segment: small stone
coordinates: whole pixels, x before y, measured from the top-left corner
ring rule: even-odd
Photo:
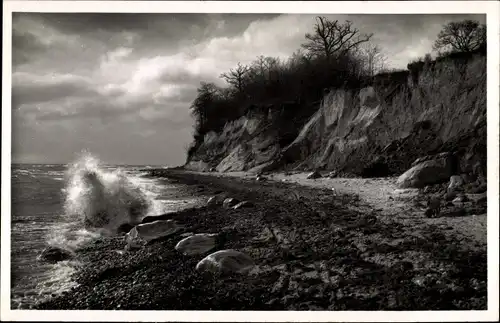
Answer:
[[[320,173],[317,171],[313,171],[312,173],[308,174],[307,179],[315,179],[320,178],[322,177]]]
[[[338,176],[338,172],[336,171],[331,171],[327,176],[327,177],[332,178],[336,178]]]
[[[235,205],[239,203],[239,201],[233,198],[226,198],[223,202],[223,207],[228,208],[234,207]]]
[[[252,207],[254,205],[251,202],[247,201],[243,201],[237,204],[232,208],[237,209],[248,207]]]
[[[207,206],[214,206],[218,204],[219,204],[219,198],[217,196],[213,196],[209,198],[207,202]]]
[[[462,205],[465,201],[466,203],[466,197],[464,195],[460,195],[458,196],[454,199],[453,199],[452,203],[456,205]]]

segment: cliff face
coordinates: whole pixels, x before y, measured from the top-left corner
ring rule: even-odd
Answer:
[[[486,58],[479,56],[465,59],[451,59],[430,63],[424,66],[413,66],[413,70],[376,76],[369,87],[352,90],[337,89],[325,94],[317,112],[311,117],[290,145],[282,147],[278,139],[278,132],[283,126],[265,114],[248,116],[227,124],[222,134],[206,134],[205,140],[188,163],[186,167],[201,169],[195,164],[201,162],[216,167],[218,171],[247,170],[258,166],[287,167],[307,169],[332,169],[360,176],[381,176],[403,173],[417,157],[444,151],[454,152],[459,158],[462,171],[466,173],[474,162],[486,163]]]
[[[279,143],[277,139],[278,129],[270,120],[269,114],[262,111],[253,113],[249,113],[245,116],[232,122],[228,122],[221,133],[210,132],[205,135],[203,143],[201,143],[195,153],[185,166],[186,169],[201,171],[208,171],[212,168],[220,172],[249,170],[249,169],[263,165],[277,158],[280,150]]]

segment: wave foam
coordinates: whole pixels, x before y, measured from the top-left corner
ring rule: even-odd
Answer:
[[[65,215],[74,216],[83,221],[86,227],[101,228],[114,233],[121,225],[126,223],[135,224],[140,222],[142,218],[146,216],[153,204],[151,197],[136,184],[128,178],[124,171],[119,169],[113,171],[107,170],[100,165],[99,160],[88,154],[83,156],[70,166],[67,173],[67,186],[65,190],[66,197],[65,204]]]

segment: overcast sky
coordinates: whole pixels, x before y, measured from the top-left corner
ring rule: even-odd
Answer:
[[[314,15],[193,14],[57,14],[17,13],[13,15],[12,162],[65,163],[72,161],[77,153],[85,149],[97,155],[108,164],[177,165],[184,164],[186,147],[192,140],[192,120],[189,109],[200,81],[219,81],[218,76],[239,62],[247,63],[259,55],[287,57],[300,47],[305,35],[314,25]],[[363,32],[374,33],[373,41],[383,47],[392,68],[405,68],[408,61],[431,51],[432,42],[443,24],[451,20],[474,19],[484,22],[485,16],[434,15],[327,15],[330,19],[350,20]]]

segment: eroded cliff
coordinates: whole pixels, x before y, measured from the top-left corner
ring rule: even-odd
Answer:
[[[445,151],[454,153],[458,158],[462,172],[469,172],[474,163],[481,162],[485,170],[486,156],[486,58],[478,54],[466,56],[451,57],[435,62],[415,64],[406,71],[378,75],[365,87],[354,89],[337,89],[326,91],[324,98],[316,107],[316,111],[290,144],[284,145],[283,133],[294,133],[283,129],[294,127],[294,122],[284,116],[283,107],[261,109],[257,112],[252,111],[240,119],[226,124],[221,134],[208,133],[186,164],[185,168],[206,171],[213,167],[219,172],[249,170],[294,168],[335,170],[347,174],[370,177],[400,174],[410,167],[416,158]]]

